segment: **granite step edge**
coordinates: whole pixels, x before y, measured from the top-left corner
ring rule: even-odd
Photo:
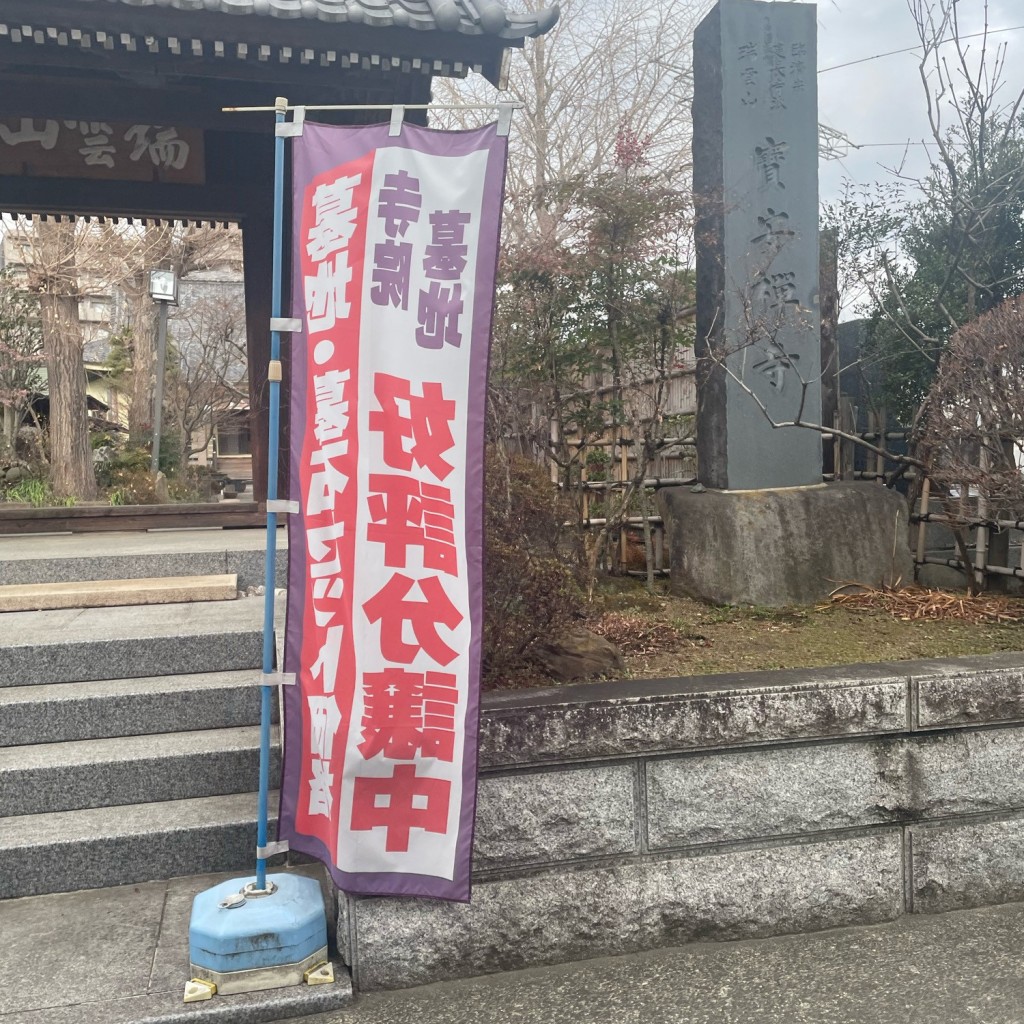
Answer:
[[[0,687],[0,752],[10,746],[161,734],[167,732],[231,728],[258,724],[260,713],[259,673],[255,668],[232,671],[141,677],[137,679],[101,680]],[[272,706],[276,718],[277,702]]]
[[[187,744],[179,740],[185,733],[137,737],[123,757],[117,757],[117,743],[130,744],[118,738],[0,749],[0,815],[12,818],[104,807],[109,808],[193,800],[247,792],[257,784],[259,773],[259,728],[250,726],[234,730],[213,730],[192,737]],[[271,752],[271,774],[278,773],[280,765],[280,749],[276,743]],[[47,763],[46,756],[51,747],[61,748],[52,763]],[[31,763],[19,764],[17,754],[30,755]]]

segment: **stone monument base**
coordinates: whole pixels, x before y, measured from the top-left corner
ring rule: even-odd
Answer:
[[[745,604],[772,606],[815,603],[824,599],[841,583],[854,582],[874,586],[913,582],[913,563],[908,541],[908,506],[902,494],[874,482],[840,482],[814,486],[743,491],[695,490],[687,486],[659,490],[658,501],[670,547],[671,591],[720,604]]]

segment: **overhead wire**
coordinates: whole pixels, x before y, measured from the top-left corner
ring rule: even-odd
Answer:
[[[852,66],[889,56],[921,50],[921,44],[870,55],[865,57],[823,68],[818,68],[818,75],[831,71]],[[1024,25],[1019,25],[967,34],[960,37],[962,39],[969,39],[1024,30]],[[953,42],[952,38],[944,42]]]

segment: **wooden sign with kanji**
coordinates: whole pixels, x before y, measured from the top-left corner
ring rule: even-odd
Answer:
[[[202,130],[141,123],[133,124],[89,121],[20,118],[0,120],[0,175],[18,175],[197,184],[206,181]]]

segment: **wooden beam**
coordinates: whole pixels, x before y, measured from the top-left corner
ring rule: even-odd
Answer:
[[[260,199],[264,197],[266,191],[252,187],[219,185],[195,186],[132,182],[84,181],[79,179],[0,177],[0,208],[4,212],[93,215],[178,219],[237,220]]]
[[[54,48],[31,54],[33,60],[28,60],[24,44],[14,45],[0,38],[0,67],[6,74],[25,80],[33,80],[37,76],[53,78],[56,72],[70,70],[92,82],[126,80],[143,89],[151,89],[160,84],[195,81],[245,84],[250,91],[258,91],[270,97],[289,91],[301,90],[304,103],[308,95],[327,94],[320,102],[340,102],[337,98],[347,88],[346,76],[357,76],[361,87],[375,87],[386,95],[402,87],[398,83],[405,77],[429,82],[430,74],[422,71],[403,72],[399,69],[364,69],[360,67],[343,68],[340,62],[324,67],[318,62],[303,64],[298,60],[282,64],[278,58],[279,45],[274,44],[266,61],[219,58],[215,61],[193,55],[191,50],[182,50],[180,58],[168,53],[154,55],[148,52],[102,51],[97,55],[87,51]],[[239,105],[226,98],[222,105]]]

